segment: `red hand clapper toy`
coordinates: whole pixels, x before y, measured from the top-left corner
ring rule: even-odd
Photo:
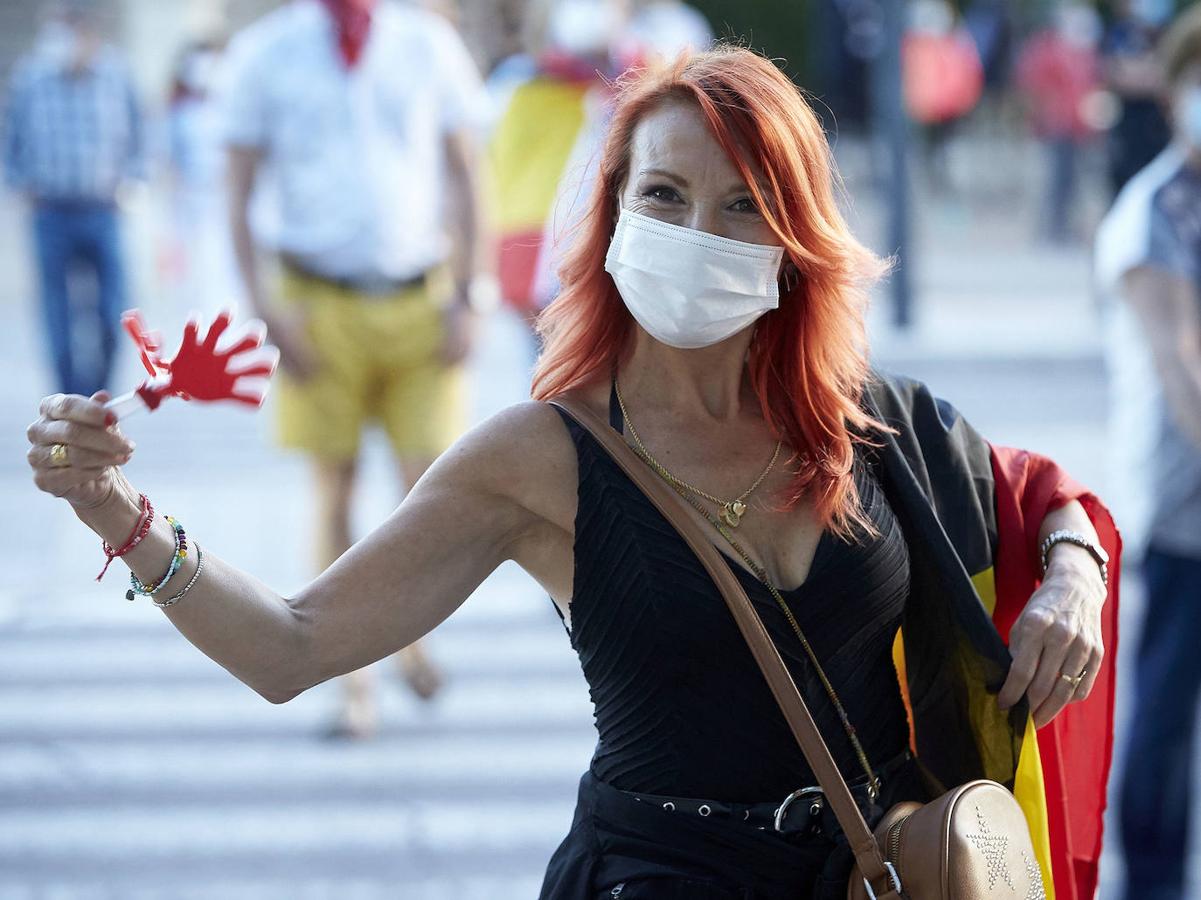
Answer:
[[[193,318],[187,322],[179,349],[171,360],[163,360],[161,336],[147,329],[138,310],[129,310],[122,315],[122,324],[137,346],[143,364],[151,377],[135,390],[107,402],[106,407],[120,419],[139,409],[154,410],[168,395],[187,400],[213,401],[230,400],[257,408],[261,406],[266,396],[267,380],[277,367],[279,354],[276,348],[264,344],[267,327],[259,320],[251,320],[225,341],[226,346],[218,350],[218,341],[225,335],[233,317],[232,311],[219,312],[201,339],[199,321]]]

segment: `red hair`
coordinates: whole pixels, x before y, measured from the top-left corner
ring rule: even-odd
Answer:
[[[612,375],[628,349],[634,323],[603,264],[620,209],[619,197],[629,175],[632,135],[642,118],[665,101],[693,102],[748,186],[755,202],[801,276],[782,283],[779,308],[764,315],[755,327],[747,362],[752,385],[769,428],[796,451],[797,472],[788,492],[787,505],[809,496],[823,526],[849,538],[854,523],[871,529],[860,508],[852,474],[855,443],[869,443],[865,435],[870,429],[889,430],[862,410],[859,403],[869,371],[864,315],[868,288],[888,267],[854,238],[838,208],[834,191],[839,179],[820,123],[797,88],[774,64],[747,49],[721,48],[627,75],[619,80],[615,109],[589,206],[560,270],[561,293],[539,318],[544,347],[533,379],[532,396],[539,401]]]

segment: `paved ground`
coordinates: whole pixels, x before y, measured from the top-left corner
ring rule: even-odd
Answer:
[[[148,605],[124,603],[118,573],[96,585],[97,547],[63,506],[32,491],[25,468],[23,430],[47,384],[27,290],[18,210],[0,205],[0,353],[6,385],[0,393],[0,553],[0,898],[191,898],[402,897],[414,900],[533,897],[547,857],[568,825],[575,779],[588,763],[592,739],[587,691],[551,604],[519,570],[503,567],[436,633],[431,646],[450,676],[447,689],[431,707],[416,703],[389,672],[382,672],[385,727],[380,739],[366,746],[334,746],[315,739],[336,697],[328,684],[278,708],[267,704],[199,654]],[[986,179],[970,200],[921,201],[918,281],[924,313],[913,335],[889,334],[880,308],[871,320],[881,363],[926,379],[958,404],[990,438],[1049,452],[1085,481],[1105,489],[1105,462],[1095,447],[1104,430],[1105,393],[1084,250],[1033,250],[1028,239],[1032,213]],[[286,592],[304,583],[310,507],[302,462],[269,448],[267,416],[176,405],[128,425],[140,448],[129,474],[164,510],[179,515],[207,547]],[[511,321],[490,320],[473,371],[477,417],[521,397],[524,373],[523,337]],[[387,513],[395,494],[381,447],[369,444],[358,521],[365,529]],[[141,283],[140,302],[155,322],[177,321],[182,313],[153,289],[146,262],[152,255],[151,217],[143,215],[131,236]],[[869,237],[878,218],[870,202],[861,198],[858,217]],[[863,196],[851,158],[852,191]],[[125,381],[137,378],[127,357]]]

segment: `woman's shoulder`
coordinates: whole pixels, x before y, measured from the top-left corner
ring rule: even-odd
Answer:
[[[460,455],[463,459],[505,478],[515,477],[527,469],[547,475],[565,467],[575,459],[573,443],[560,415],[547,402],[527,401],[504,408],[465,433],[447,453]]]
[[[508,504],[515,504],[540,519],[569,522],[576,494],[577,460],[572,438],[558,413],[546,402],[527,401],[504,408],[465,433],[439,459],[431,473],[459,491],[465,490],[477,496],[489,496]]]

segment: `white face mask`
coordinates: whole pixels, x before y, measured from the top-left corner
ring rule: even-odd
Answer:
[[[783,256],[783,247],[746,243],[671,224],[623,209],[604,263],[632,316],[653,338],[674,348],[691,349],[711,346],[739,332],[779,305],[778,273]]]

